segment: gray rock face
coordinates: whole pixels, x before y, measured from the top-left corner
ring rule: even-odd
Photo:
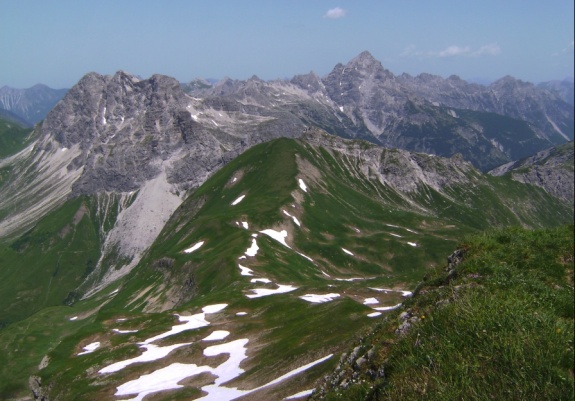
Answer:
[[[547,139],[553,144],[557,144],[561,141],[573,139],[573,108],[556,94],[538,87],[530,83],[519,80],[509,76],[504,77],[487,86],[468,83],[456,76],[452,76],[446,79],[428,74],[422,74],[414,78],[405,74],[399,77],[402,85],[418,96],[448,107],[495,113],[526,121],[533,125],[538,136]]]
[[[415,78],[406,74],[396,76],[386,69],[368,52],[363,52],[345,65],[339,64],[323,79],[312,73],[296,76],[290,81],[263,81],[255,77],[245,81],[225,79],[212,86],[194,85],[202,88],[189,92],[196,96],[230,106],[230,101],[240,104],[243,111],[250,107],[250,113],[277,118],[283,126],[288,121],[321,128],[332,134],[347,138],[365,139],[384,146],[450,157],[457,153],[484,171],[512,160],[517,160],[573,138],[573,109],[555,94],[507,76],[487,87],[468,83],[455,75],[446,79],[428,74],[422,74]]]
[[[44,119],[47,114],[63,97],[68,89],[53,89],[41,84],[29,88],[25,89],[17,89],[6,86],[0,88],[0,108],[11,112],[23,119],[30,125],[34,125]]]
[[[536,185],[542,187],[549,193],[572,204],[574,199],[574,147],[572,141],[566,144],[558,146],[539,152],[531,157],[518,161],[505,164],[489,172],[489,174],[496,176],[509,175],[515,180],[521,182]]]
[[[572,106],[575,105],[575,84],[572,78],[568,79],[558,80],[539,83],[537,86],[544,89],[554,92],[563,100]]]
[[[201,100],[187,95],[176,80],[166,76],[156,75],[146,80],[142,80],[121,71],[112,76],[104,76],[94,73],[86,75],[49,114],[42,126],[42,135],[54,138],[61,147],[68,148],[78,145],[82,153],[71,162],[68,169],[83,169],[82,177],[74,184],[74,194],[95,193],[101,191],[127,192],[137,190],[145,182],[155,177],[164,169],[170,182],[185,190],[200,185],[209,174],[253,144],[282,135],[281,127],[274,127],[274,118],[263,118],[258,113],[253,119],[250,115],[250,108],[231,100],[219,102],[209,99]],[[248,87],[247,92],[257,96],[257,88]],[[296,121],[294,125],[301,130],[302,124]],[[287,125],[287,136],[291,136]]]
[[[362,172],[365,177],[375,178],[384,184],[394,189],[399,193],[408,194],[416,192],[422,187],[429,187],[441,192],[453,185],[469,185],[474,178],[478,178],[482,175],[470,163],[465,161],[459,156],[447,158],[424,154],[411,152],[399,149],[389,149],[374,145],[368,146],[362,142],[345,140],[313,129],[305,132],[302,136],[302,140],[317,147],[333,150],[351,157],[355,160],[355,168]]]

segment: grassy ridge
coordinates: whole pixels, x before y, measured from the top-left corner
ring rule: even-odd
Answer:
[[[420,286],[414,298],[401,310],[389,315],[375,330],[365,336],[361,345],[364,350],[373,349],[370,361],[359,370],[347,366],[348,385],[331,387],[321,398],[318,393],[314,398],[368,400],[400,399],[453,400],[457,399],[480,400],[496,399],[517,400],[573,400],[573,381],[574,361],[573,225],[555,229],[531,231],[513,228],[487,232],[465,239],[460,248],[466,250],[465,259],[450,276],[441,268]],[[413,321],[406,334],[399,335],[394,331],[408,315]]]

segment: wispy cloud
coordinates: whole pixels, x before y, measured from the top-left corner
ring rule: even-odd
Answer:
[[[501,49],[499,45],[495,43],[484,45],[475,50],[469,46],[452,45],[440,51],[418,51],[415,45],[410,45],[404,49],[400,56],[405,57],[437,57],[441,58],[466,56],[467,57],[492,56],[497,55],[501,53]]]
[[[481,46],[477,51],[471,53],[472,56],[495,55],[497,55],[501,53],[501,49],[499,45],[495,43],[486,45]]]
[[[433,53],[430,55],[435,55],[439,57],[451,57],[465,55],[469,55],[471,51],[470,47],[468,46],[461,47],[461,46],[452,45],[441,51],[434,54]]]
[[[344,18],[347,12],[347,11],[339,7],[334,7],[336,8],[330,9],[324,14],[324,18],[335,19]]]
[[[567,45],[560,50],[556,51],[552,53],[551,54],[552,57],[562,57],[566,54],[568,53],[570,54],[574,52],[575,48],[575,44],[573,40]]]

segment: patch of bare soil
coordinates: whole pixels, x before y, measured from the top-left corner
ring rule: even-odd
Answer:
[[[243,169],[241,169],[234,172],[234,173],[230,179],[225,185],[224,188],[229,188],[237,184],[243,177],[245,173]]]

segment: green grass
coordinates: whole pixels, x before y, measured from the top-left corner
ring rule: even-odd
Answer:
[[[406,335],[400,337],[394,333],[400,311],[391,314],[363,341],[378,350],[370,363],[370,368],[384,370],[385,376],[375,379],[364,372],[348,390],[332,389],[324,399],[382,400],[386,399],[465,400],[503,399],[508,400],[573,400],[573,338],[574,334],[573,267],[573,226],[564,226],[556,229],[531,231],[520,229],[506,229],[488,232],[466,239],[460,246],[467,251],[464,262],[458,266],[456,278],[448,281],[445,271],[440,270],[420,287],[413,299],[405,305],[405,310],[418,318]]]
[[[31,134],[33,130],[30,128],[24,128],[15,123],[2,119],[0,119],[0,159],[12,155],[25,148],[31,141]],[[2,174],[0,171],[0,184],[2,181]]]
[[[0,263],[3,267],[0,272],[0,324],[5,325],[23,319],[46,307],[62,305],[70,292],[74,290],[94,267],[99,257],[100,238],[85,205],[86,198],[77,198],[68,202],[53,213],[40,220],[36,226],[9,245],[0,245]]]

